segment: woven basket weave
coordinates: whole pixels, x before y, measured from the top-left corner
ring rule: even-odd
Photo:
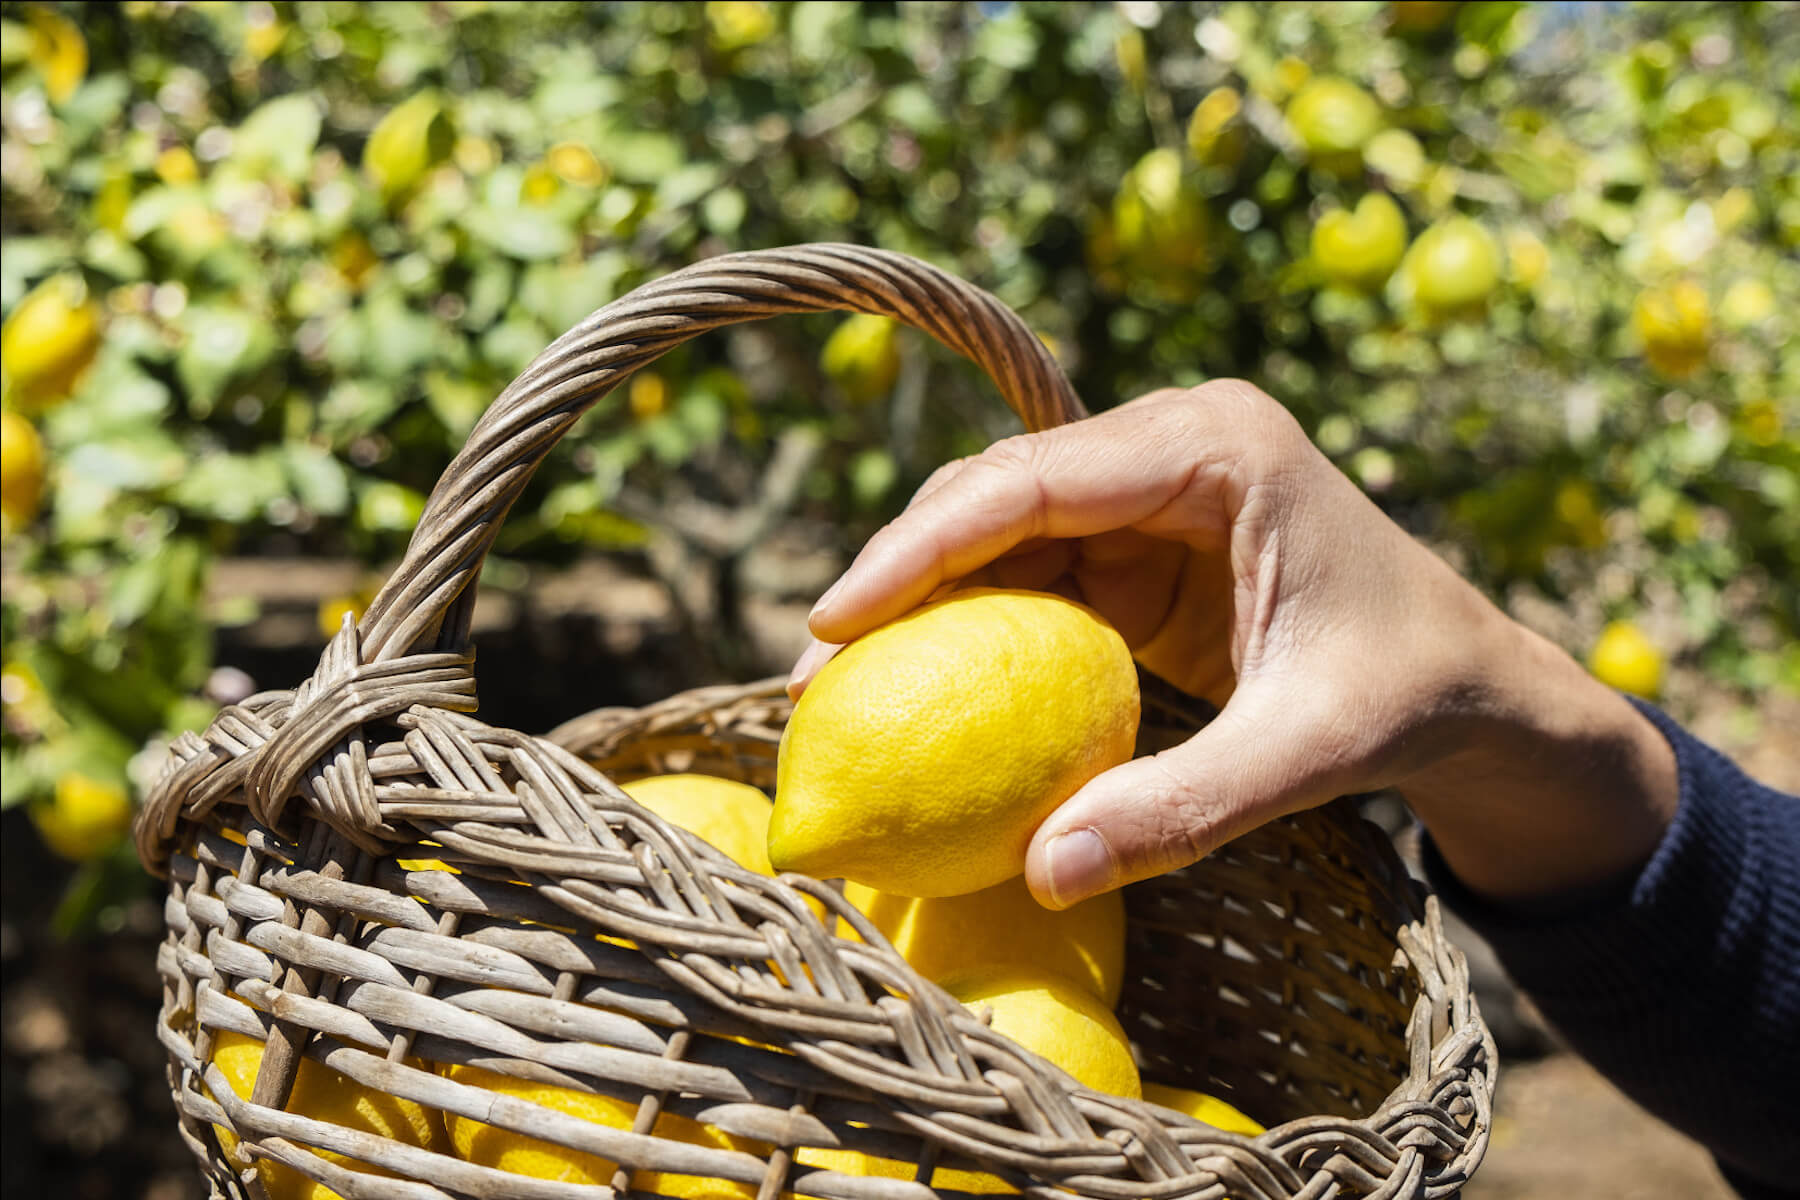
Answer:
[[[1129,888],[1128,980],[1119,1010],[1147,1080],[1212,1091],[1273,1126],[1256,1139],[1224,1133],[1153,1104],[1092,1092],[993,1031],[913,970],[830,885],[800,876],[759,877],[632,802],[615,784],[651,773],[698,770],[772,788],[776,746],[790,708],[776,683],[696,690],[644,709],[602,709],[539,738],[477,721],[469,626],[478,569],[506,513],[551,445],[600,397],[671,347],[716,326],[785,313],[844,309],[889,315],[924,330],[985,368],[1030,429],[1079,418],[1082,408],[1040,342],[993,297],[912,259],[864,248],[819,245],[710,258],[605,306],[546,350],[494,403],[433,493],[405,558],[362,619],[333,638],[309,681],[226,708],[204,734],[181,737],[135,828],[140,857],[169,881],[159,1026],[181,1129],[217,1195],[264,1197],[258,1161],[279,1161],[355,1200],[608,1197],[608,1188],[523,1179],[285,1109],[302,1054],[381,1092],[617,1161],[616,1189],[644,1170],[738,1181],[762,1200],[797,1194],[840,1200],[929,1200],[925,1184],[798,1166],[797,1147],[840,1147],[916,1164],[922,1181],[941,1163],[994,1173],[1033,1196],[1128,1200],[1311,1200],[1454,1195],[1481,1159],[1490,1123],[1496,1053],[1431,899],[1409,880],[1384,839],[1342,803],[1267,825],[1187,869]],[[631,1131],[612,1129],[446,1077],[421,1064],[461,1064],[620,1098],[639,1106]],[[1199,726],[1194,703],[1147,678],[1141,749],[1170,746]],[[250,1098],[238,1099],[211,1058],[216,1033],[229,1029],[268,1042]],[[698,1119],[739,1139],[727,1150],[652,1135],[661,1111]],[[413,856],[438,858],[461,873],[402,868]],[[832,937],[835,916],[851,921],[863,943]],[[213,1127],[237,1139],[228,1157]],[[358,1160],[353,1171],[315,1149]]]

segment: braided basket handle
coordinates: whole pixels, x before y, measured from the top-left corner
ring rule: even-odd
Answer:
[[[544,350],[489,408],[431,495],[404,559],[369,607],[359,627],[361,662],[367,666],[411,654],[467,650],[476,576],[503,520],[552,446],[588,408],[642,367],[695,336],[718,327],[781,314],[839,310],[886,315],[925,332],[985,369],[1029,430],[1039,430],[1081,418],[1085,411],[1052,355],[1016,314],[985,291],[907,255],[845,244],[819,244],[715,256],[664,276],[599,309]]]
[[[253,817],[273,828],[290,799],[301,796],[316,814],[362,849],[380,854],[382,824],[369,765],[369,726],[417,707],[468,713],[476,708],[470,629],[478,573],[501,525],[549,449],[596,401],[667,351],[710,329],[773,315],[838,310],[889,316],[922,330],[985,368],[1029,429],[1038,430],[1081,418],[1085,412],[1049,351],[1012,311],[981,289],[905,255],[849,245],[822,244],[719,256],[671,273],[601,308],[544,350],[486,412],[433,491],[402,562],[357,625],[346,624],[327,646],[313,675],[292,692],[267,693],[223,710],[205,735],[178,738],[173,763],[147,797],[135,827],[140,857],[154,872],[164,869],[182,813],[201,813],[240,787]]]

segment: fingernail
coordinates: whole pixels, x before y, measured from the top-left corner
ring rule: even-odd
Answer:
[[[1102,837],[1092,829],[1080,829],[1053,837],[1047,848],[1049,889],[1053,900],[1059,907],[1065,908],[1107,888],[1112,883],[1113,867],[1111,855]]]
[[[834,644],[815,641],[809,643],[792,668],[786,686],[790,699],[797,699],[811,678],[836,652],[840,647]]]
[[[820,597],[811,610],[809,616],[809,620],[816,618],[830,606],[833,601],[843,588],[846,577],[841,575]]]

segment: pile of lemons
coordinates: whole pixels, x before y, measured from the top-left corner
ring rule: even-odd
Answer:
[[[1228,1131],[1253,1135],[1263,1128],[1215,1097],[1141,1080],[1127,1036],[1114,1014],[1125,977],[1125,910],[1116,892],[1055,912],[1037,904],[1022,876],[1026,848],[1039,821],[1092,777],[1130,757],[1139,716],[1137,678],[1129,651],[1116,632],[1086,607],[1047,594],[974,589],[922,607],[851,644],[820,671],[796,706],[781,746],[775,801],[749,784],[694,774],[642,778],[623,787],[637,802],[758,874],[790,869],[845,881],[844,894],[913,966],[1001,1034],[1097,1091],[1156,1102]],[[289,1109],[527,1177],[607,1185],[619,1166],[600,1155],[368,1091],[316,1062],[303,1063]],[[458,1064],[434,1068],[447,1078],[618,1130],[633,1129],[635,1103]],[[694,1200],[751,1200],[757,1188],[746,1182],[638,1171],[631,1187]],[[855,1151],[808,1148],[797,1153],[798,1165],[854,1175],[913,1178],[915,1165]],[[670,1140],[767,1157],[772,1148],[665,1111],[651,1131]],[[250,1094],[262,1045],[231,1033],[218,1039],[215,1059],[240,1095]],[[286,1167],[265,1166],[271,1200],[326,1200],[332,1193]],[[938,1168],[932,1186],[976,1193],[1015,1193],[1015,1186],[987,1172]],[[419,861],[408,869],[451,869],[437,861]],[[849,922],[838,922],[838,936],[858,939]]]

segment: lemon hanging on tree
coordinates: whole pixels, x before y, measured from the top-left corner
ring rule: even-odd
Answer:
[[[50,802],[31,806],[30,815],[45,843],[59,856],[71,862],[89,861],[108,851],[125,835],[130,823],[132,808],[130,799],[124,788],[115,782],[96,779],[78,772],[69,772],[58,778]]]
[[[1480,224],[1466,217],[1453,217],[1432,226],[1415,240],[1401,267],[1415,301],[1424,309],[1433,314],[1453,314],[1474,310],[1483,305],[1498,283],[1500,274],[1500,252],[1494,238]]]
[[[1595,677],[1610,687],[1648,699],[1655,699],[1660,692],[1664,668],[1663,653],[1638,626],[1631,622],[1621,620],[1607,624],[1590,651],[1588,666]]]
[[[853,642],[823,667],[798,701],[781,743],[768,853],[775,868],[849,879],[902,896],[954,896],[994,885],[1023,873],[1026,848],[1039,822],[1087,781],[1131,755],[1140,714],[1137,676],[1131,655],[1120,635],[1086,606],[1044,593],[980,588],[959,592],[907,614]]]
[[[890,318],[874,314],[856,313],[843,320],[829,337],[821,353],[821,369],[853,403],[866,404],[882,398],[891,390],[899,375],[901,361],[895,322]]]
[[[46,473],[46,458],[42,441],[32,423],[17,412],[0,409],[0,527],[9,530],[29,524],[39,511]]]
[[[64,273],[47,278],[19,300],[0,328],[0,366],[6,400],[23,412],[35,413],[66,399],[95,357],[101,344],[101,313],[80,276]]]
[[[1694,373],[1707,360],[1711,339],[1711,310],[1706,292],[1692,280],[1683,279],[1664,286],[1647,289],[1636,298],[1632,312],[1632,325],[1643,344],[1646,357],[1657,370],[1672,378],[1684,378]]]
[[[1312,257],[1323,274],[1333,283],[1356,289],[1375,289],[1385,282],[1404,255],[1407,242],[1405,218],[1392,198],[1379,191],[1364,196],[1353,211],[1340,209],[1325,213],[1313,227],[1311,238]]]

